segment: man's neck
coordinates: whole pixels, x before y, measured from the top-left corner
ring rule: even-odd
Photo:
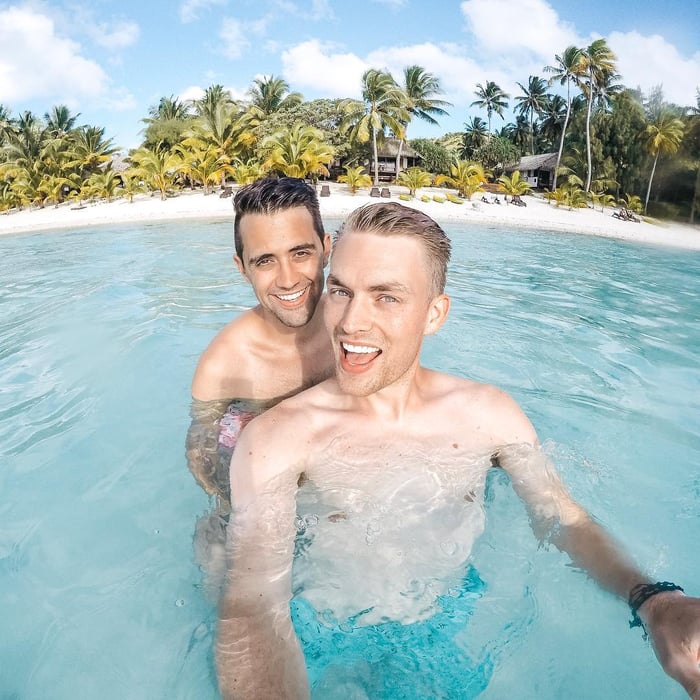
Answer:
[[[426,371],[417,360],[415,365],[410,368],[398,379],[391,384],[371,394],[364,396],[354,396],[347,394],[348,404],[355,412],[383,421],[400,423],[415,411],[423,407],[424,401],[421,388],[425,380]]]
[[[284,324],[275,316],[261,306],[257,306],[252,310],[260,320],[266,337],[271,342],[282,345],[295,345],[308,340],[316,335],[322,328],[322,313],[318,307],[311,319],[303,326],[292,327]]]

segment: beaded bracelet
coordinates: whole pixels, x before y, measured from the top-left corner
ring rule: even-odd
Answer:
[[[632,618],[629,622],[630,628],[639,627],[645,628],[638,614],[640,607],[650,598],[658,593],[670,591],[676,591],[684,592],[683,588],[671,582],[665,581],[648,584],[639,584],[633,587],[630,593],[628,603],[632,613]]]

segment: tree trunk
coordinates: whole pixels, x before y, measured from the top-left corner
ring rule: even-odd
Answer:
[[[374,187],[378,186],[379,182],[378,173],[378,157],[377,140],[377,136],[376,129],[373,128],[372,135],[373,133],[373,146],[374,168]]]
[[[570,96],[570,83],[567,79],[567,110],[565,120],[563,127],[554,174],[552,191],[556,190],[557,186],[558,171],[563,151],[563,147],[570,114],[571,101]]]
[[[659,152],[657,151],[654,161],[645,200],[644,212],[645,216],[647,214],[647,210],[649,198],[656,166],[658,160]]]
[[[587,110],[586,127],[587,166],[588,170],[585,191],[587,194],[589,191],[592,178],[592,163],[591,150],[590,123],[593,100],[593,76],[592,69],[589,73],[589,90]]]
[[[700,199],[700,164],[697,171],[693,198],[691,202],[691,207],[690,211],[689,222],[691,225],[694,224],[695,220],[696,205]]]
[[[397,180],[400,172],[400,164],[404,140],[403,138],[399,140],[399,145],[396,159],[395,172],[395,176]]]

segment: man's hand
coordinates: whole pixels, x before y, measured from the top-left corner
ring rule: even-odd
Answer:
[[[681,684],[692,700],[700,700],[700,598],[688,597],[677,591],[658,593],[647,600],[640,608],[639,615],[643,622],[653,646],[656,655],[665,672]]]

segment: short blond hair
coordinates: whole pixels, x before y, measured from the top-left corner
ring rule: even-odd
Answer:
[[[403,235],[420,239],[426,253],[432,285],[431,291],[434,297],[444,292],[446,282],[447,268],[451,254],[451,242],[441,227],[428,215],[416,209],[392,202],[365,205],[355,210],[348,216],[335,235],[334,243],[338,242],[346,232],[372,233],[389,236],[394,235]]]

